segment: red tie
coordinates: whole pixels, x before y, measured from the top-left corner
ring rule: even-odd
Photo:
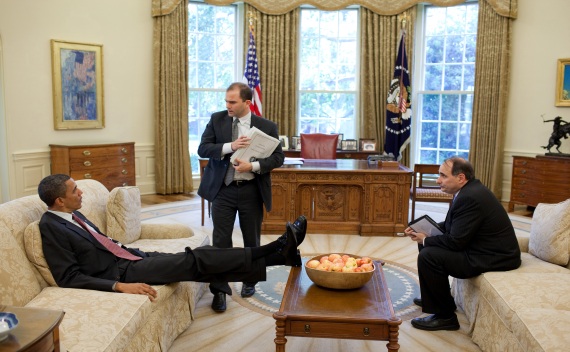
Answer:
[[[72,217],[78,224],[92,235],[96,239],[108,250],[116,256],[125,259],[133,261],[141,260],[142,258],[132,254],[111,240],[110,238],[90,229],[84,221],[76,215],[72,213]]]

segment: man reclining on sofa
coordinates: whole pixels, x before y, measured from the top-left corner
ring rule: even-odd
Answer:
[[[39,224],[44,254],[54,279],[60,287],[88,289],[147,295],[152,302],[157,297],[157,293],[150,285],[165,284],[181,281],[215,282],[222,281],[264,281],[266,277],[266,267],[276,265],[301,266],[301,258],[297,247],[304,240],[306,229],[306,219],[302,216],[295,222],[301,226],[287,223],[285,233],[275,241],[261,247],[220,249],[210,246],[199,247],[193,250],[187,247],[185,252],[175,254],[154,252],[146,253],[134,248],[128,248],[101,233],[97,227],[77,211],[82,206],[82,192],[70,176],[61,174],[47,176],[41,181],[38,187],[39,198],[48,206],[48,211],[43,215]]]

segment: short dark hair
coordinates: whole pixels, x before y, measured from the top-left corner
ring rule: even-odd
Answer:
[[[452,175],[456,176],[463,172],[467,180],[471,180],[475,178],[474,169],[471,163],[465,159],[458,156],[452,156],[454,157],[447,158],[444,163],[450,162],[452,167],[451,170]]]
[[[57,198],[62,197],[66,195],[67,188],[66,181],[72,178],[68,175],[62,174],[54,174],[46,177],[39,183],[38,188],[38,194],[41,200],[49,207],[53,206]]]
[[[239,89],[240,93],[240,99],[241,97],[243,101],[250,100],[250,102],[253,98],[253,92],[251,88],[247,85],[241,82],[234,82],[228,87],[226,91],[229,91],[235,89]]]

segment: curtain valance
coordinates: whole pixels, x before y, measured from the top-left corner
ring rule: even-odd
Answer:
[[[181,2],[183,0],[152,0],[152,17],[155,17],[167,15],[173,12]]]
[[[363,0],[244,0],[244,2],[253,6],[263,13],[274,15],[280,15],[288,12],[302,5],[311,5],[322,10],[337,10],[345,8],[351,5],[360,5],[380,15],[396,15],[418,4],[427,2],[439,6],[453,6],[464,2],[467,0]],[[518,0],[479,0],[486,1],[499,15],[513,19],[517,17]],[[204,0],[206,3],[216,5],[227,5],[236,2],[236,0]],[[177,2],[181,0],[153,0],[153,16],[156,2],[158,7],[161,2]],[[163,4],[163,8],[167,7]]]

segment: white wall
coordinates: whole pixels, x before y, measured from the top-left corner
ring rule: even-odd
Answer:
[[[152,155],[154,151],[152,29],[151,0],[53,0],[45,1],[23,0],[0,0],[0,35],[2,39],[3,53],[7,153],[9,162],[9,192],[11,198],[34,193],[39,180],[49,173],[49,144],[89,144],[134,141],[137,157],[137,184],[154,189],[154,167]],[[50,45],[50,39],[103,44],[105,128],[96,130],[53,130],[52,75]]]
[[[570,23],[566,15],[570,9],[570,1],[560,0],[537,1],[533,0],[518,0],[518,17],[513,23],[512,59],[506,135],[503,192],[503,200],[510,199],[510,185],[512,169],[512,155],[533,156],[547,152],[541,146],[546,145],[552,131],[552,122],[543,123],[541,115],[547,120],[559,116],[570,123],[570,107],[555,107],[555,94],[557,63],[558,58],[570,58],[570,46],[566,40],[566,34],[570,32]],[[561,152],[570,153],[570,139],[562,139]],[[550,152],[557,152],[554,147]]]
[[[9,190],[1,189],[12,198],[34,193],[38,181],[49,172],[49,143],[94,143],[134,141],[137,157],[137,182],[144,194],[154,192],[154,164],[152,42],[151,0],[51,0],[45,1],[23,0],[0,0],[0,37],[2,38],[6,131],[6,151],[9,169]],[[534,0],[519,0],[518,18],[513,23],[512,63],[504,161],[504,200],[509,200],[512,163],[512,155],[528,155],[545,154],[541,146],[546,144],[552,129],[552,123],[542,123],[541,114],[548,120],[558,115],[570,122],[570,108],[559,108],[554,106],[557,58],[570,58],[570,48],[565,39],[565,34],[570,32],[570,21],[565,17],[570,11],[570,0],[548,0],[547,4]],[[106,128],[99,130],[54,131],[53,117],[50,39],[103,44]],[[570,154],[570,139],[563,140],[561,150]]]

